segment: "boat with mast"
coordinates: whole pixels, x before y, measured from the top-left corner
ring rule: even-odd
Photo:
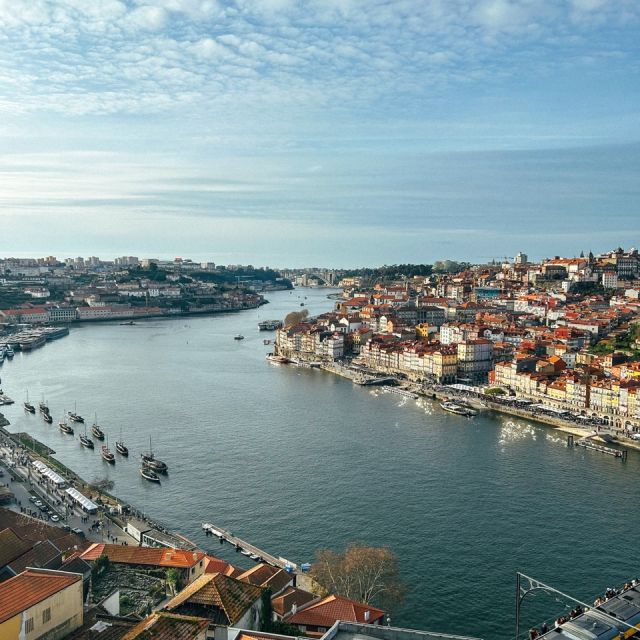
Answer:
[[[50,425],[53,421],[53,419],[50,413],[43,413],[42,416],[45,422],[49,423]]]
[[[74,410],[73,412],[69,412],[69,419],[74,422],[80,423],[84,423],[84,418],[78,414],[77,413],[77,403],[74,403]]]
[[[63,419],[59,424],[59,429],[63,432],[70,435],[74,434],[73,426],[72,428],[66,421],[63,415]]]
[[[39,410],[41,414],[45,415],[50,413],[50,412],[49,408],[44,399],[44,395],[43,394],[42,399],[42,400],[39,404]]]
[[[103,430],[98,426],[97,421],[97,414],[95,414],[94,417],[94,422],[91,429],[91,432],[93,436],[102,441],[105,439],[105,435]]]
[[[150,443],[149,452],[141,453],[142,463],[143,467],[150,469],[157,472],[166,473],[169,467],[162,461],[156,458],[153,452],[151,442],[151,435],[149,438]]]
[[[101,455],[104,460],[110,464],[115,464],[115,454],[109,450],[108,443],[108,438],[107,443],[101,446]]]
[[[120,430],[120,438],[116,443],[116,450],[120,455],[125,456],[125,457],[129,455],[129,451],[127,447],[125,445],[122,436],[122,427]]]
[[[94,448],[94,444],[92,440],[87,436],[87,432],[86,425],[85,426],[85,432],[79,436],[80,444],[86,448],[92,449]]]
[[[29,402],[28,390],[26,393],[26,400],[24,403],[24,409],[28,412],[34,414],[35,414],[35,409],[34,405]]]

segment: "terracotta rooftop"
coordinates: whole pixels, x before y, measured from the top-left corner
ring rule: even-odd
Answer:
[[[78,536],[74,534],[66,532],[62,528],[44,523],[42,521],[23,514],[16,513],[6,508],[0,508],[0,530],[10,528],[22,539],[34,542],[44,540],[51,540],[62,551],[67,551],[75,548],[85,548],[88,544]]]
[[[44,540],[36,543],[30,550],[23,554],[8,565],[12,572],[17,575],[29,567],[37,568],[44,567],[54,568],[49,564],[61,558],[62,553],[53,543],[48,540]],[[61,562],[58,560],[58,567]]]
[[[10,563],[23,554],[30,550],[33,545],[30,541],[24,540],[17,535],[12,529],[6,528],[0,532],[0,568]]]
[[[161,612],[156,612],[140,622],[123,636],[122,640],[192,640],[203,637],[209,625],[209,620],[201,618]]]
[[[360,603],[338,595],[331,595],[316,602],[312,602],[295,613],[284,618],[285,622],[300,625],[330,627],[338,620],[349,622],[372,623],[384,617],[384,611],[368,605]],[[369,612],[368,620],[365,620],[365,611]]]
[[[221,573],[228,576],[234,576],[243,571],[238,569],[229,563],[216,557],[207,555],[205,558],[205,574]]]
[[[317,598],[314,594],[295,587],[290,586],[277,596],[272,599],[273,610],[279,615],[283,617],[291,612],[294,604],[299,608]]]
[[[86,561],[95,561],[102,555],[106,555],[111,562],[125,564],[162,566],[163,567],[190,568],[205,558],[206,553],[164,548],[132,547],[113,544],[93,543],[80,557]]]
[[[229,577],[222,574],[203,574],[166,604],[166,610],[173,610],[184,605],[188,610],[190,605],[198,605],[216,610],[222,613],[227,626],[231,626],[238,622],[249,608],[261,597],[262,588]]]
[[[254,585],[270,589],[272,594],[277,594],[289,584],[293,580],[292,576],[280,568],[274,567],[265,563],[261,563],[237,576],[237,579],[247,582]]]
[[[82,580],[82,576],[76,574],[40,569],[28,569],[22,573],[0,584],[0,623],[4,622],[54,594]]]

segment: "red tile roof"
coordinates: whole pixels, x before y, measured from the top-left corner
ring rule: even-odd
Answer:
[[[238,579],[258,586],[270,589],[273,595],[277,594],[293,581],[293,577],[282,569],[270,565],[265,563],[261,563],[235,577]]]
[[[121,640],[193,640],[204,637],[209,626],[209,620],[201,618],[161,612],[157,612],[141,621],[123,636]]]
[[[228,576],[232,576],[238,572],[243,572],[226,561],[215,557],[207,555],[205,558],[205,574],[220,573]]]
[[[165,605],[166,610],[179,610],[180,606],[198,605],[210,609],[219,611],[222,615],[222,624],[233,625],[239,621],[245,613],[261,596],[263,590],[259,587],[219,574],[203,574],[186,587]]]
[[[330,627],[338,620],[350,622],[372,623],[384,617],[384,611],[368,605],[360,603],[338,595],[331,595],[317,602],[313,602],[291,615],[284,617],[285,622],[298,625]],[[365,611],[369,612],[368,620],[365,620]]]
[[[283,616],[288,615],[292,610],[293,605],[295,605],[299,608],[317,598],[313,594],[298,588],[290,586],[277,596],[272,599],[272,603],[273,609],[278,615]]]
[[[112,544],[94,543],[80,556],[84,561],[95,561],[102,555],[106,555],[111,562],[117,563],[139,565],[149,565],[165,567],[189,568],[194,566],[205,557],[206,553],[163,548],[133,547]]]
[[[77,582],[82,580],[82,575],[41,569],[28,569],[22,573],[0,584],[0,624]],[[79,598],[82,599],[82,593],[79,591]]]

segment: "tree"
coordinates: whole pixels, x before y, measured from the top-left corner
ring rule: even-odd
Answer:
[[[172,594],[176,593],[179,577],[177,570],[173,568],[169,568],[166,572],[166,580],[168,584]]]
[[[285,317],[284,324],[286,326],[294,326],[304,321],[308,316],[309,311],[305,309],[301,311],[295,311],[291,312]]]
[[[388,612],[399,605],[403,598],[406,590],[401,581],[396,556],[392,550],[386,547],[367,547],[351,543],[342,554],[326,549],[318,551],[310,573],[318,585],[329,593],[339,595],[368,604],[377,605]]]
[[[271,590],[268,588],[261,593],[261,605],[259,623],[259,630],[261,631],[268,632],[273,631],[273,610],[271,596]]]

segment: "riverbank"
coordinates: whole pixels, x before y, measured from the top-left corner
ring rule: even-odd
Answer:
[[[360,367],[356,369],[333,362],[323,364],[320,368],[324,371],[350,380],[355,384],[362,386],[372,386],[380,380],[394,379],[399,386],[416,395],[441,401],[453,398],[462,398],[476,409],[480,411],[491,411],[524,419],[544,425],[581,438],[589,437],[595,441],[617,445],[624,448],[640,451],[640,442],[623,436],[619,433],[609,431],[602,427],[587,426],[583,427],[557,416],[548,415],[528,410],[523,407],[508,406],[480,393],[462,392],[454,387],[428,386],[402,381],[394,376],[384,376],[379,372]]]

